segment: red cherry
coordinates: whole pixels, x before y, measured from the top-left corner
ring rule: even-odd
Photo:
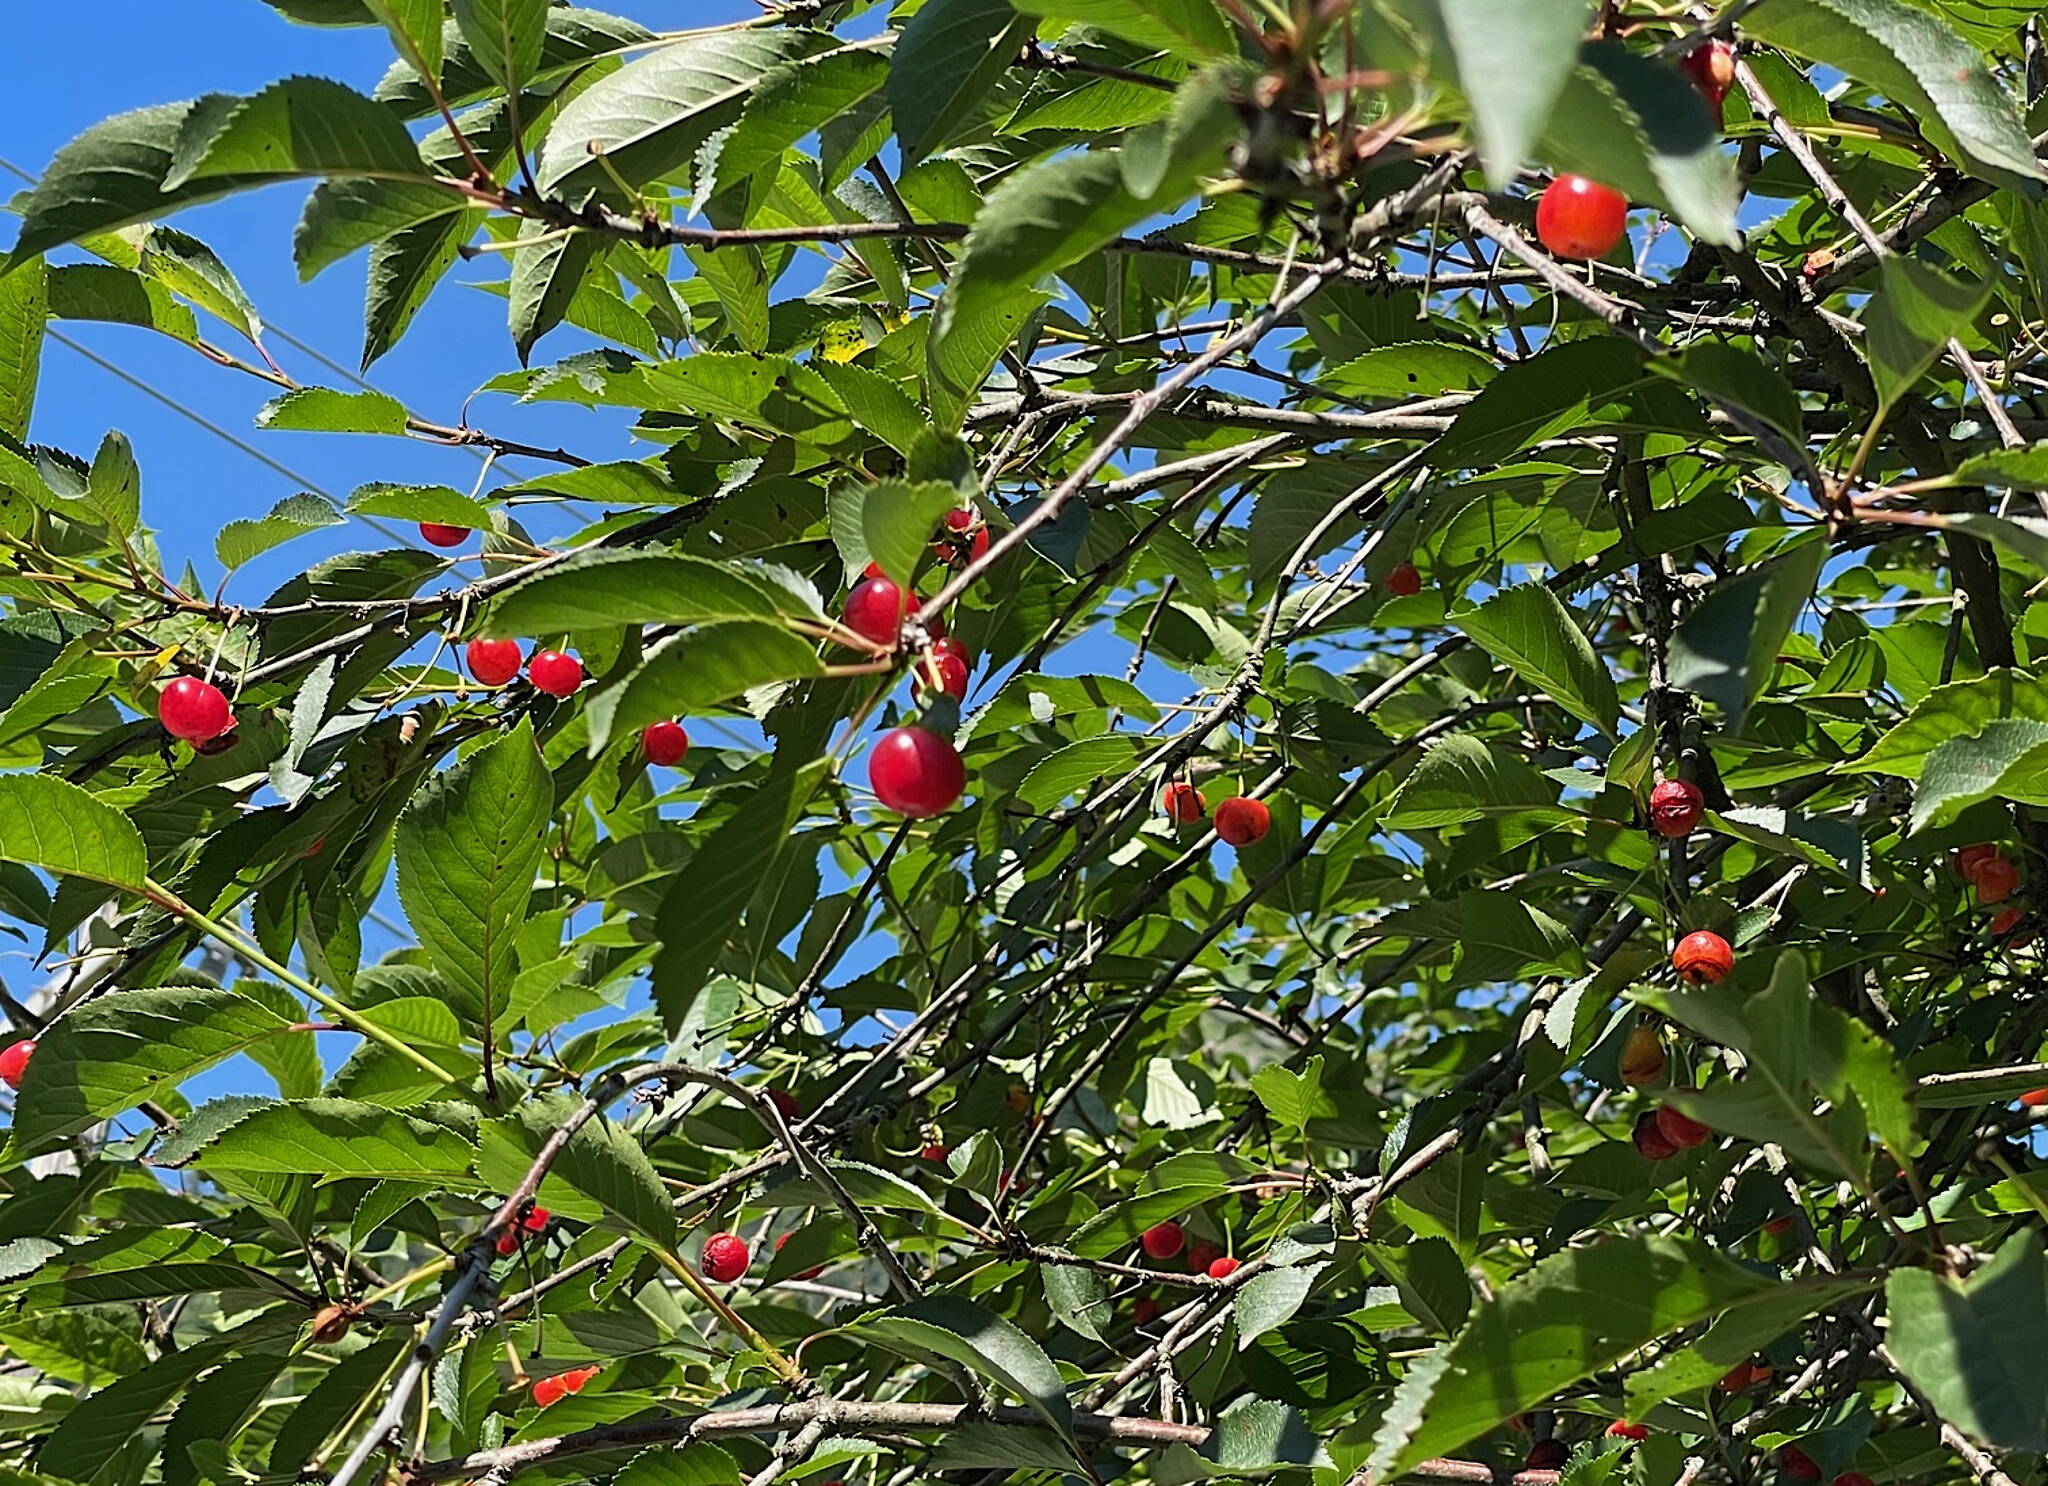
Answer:
[[[886,574],[878,562],[870,560],[863,570],[862,575],[863,579],[884,578]]]
[[[1698,824],[1704,807],[1703,793],[1690,782],[1679,779],[1668,779],[1655,786],[1650,795],[1649,812],[1653,830],[1667,838],[1679,838],[1690,834]]]
[[[536,689],[550,696],[562,698],[572,695],[582,684],[584,677],[583,667],[576,657],[553,649],[535,653],[527,663],[528,678]]]
[[[641,743],[643,755],[650,764],[665,767],[672,767],[681,762],[688,753],[690,742],[687,732],[679,722],[665,719],[648,725],[642,730]]]
[[[967,556],[970,561],[977,561],[987,554],[991,543],[990,534],[985,526],[974,531],[969,539]]]
[[[1215,808],[1214,827],[1219,838],[1233,847],[1241,847],[1255,843],[1264,837],[1270,829],[1270,808],[1262,801],[1248,797],[1238,796],[1224,800]]]
[[[1810,1483],[1819,1481],[1821,1474],[1818,1464],[1802,1449],[1796,1445],[1788,1443],[1779,1447],[1776,1457],[1780,1470],[1793,1480]]]
[[[1408,597],[1419,593],[1424,585],[1421,576],[1413,562],[1404,560],[1388,572],[1384,581],[1389,593],[1396,597]]]
[[[908,818],[925,818],[945,811],[958,800],[966,785],[966,769],[951,741],[921,727],[905,726],[884,733],[871,752],[869,763],[870,783],[882,805]]]
[[[1832,1486],[1876,1486],[1871,1478],[1860,1473],[1846,1472],[1837,1475],[1833,1480]]]
[[[2011,861],[2000,855],[1995,855],[1980,864],[1972,876],[1978,902],[1986,905],[2003,901],[2016,889],[2019,879],[2018,869]]]
[[[421,522],[418,529],[423,540],[436,548],[451,548],[461,545],[470,535],[471,528],[427,522]]]
[[[1605,1431],[1607,1435],[1621,1437],[1636,1441],[1646,1440],[1649,1431],[1646,1425],[1629,1423],[1621,1420],[1616,1420],[1609,1425]]]
[[[1227,1255],[1214,1259],[1206,1268],[1206,1274],[1212,1279],[1221,1280],[1227,1278],[1240,1267],[1241,1260]]]
[[[1627,201],[1619,192],[1579,175],[1559,175],[1546,189],[1537,206],[1536,223],[1539,239],[1551,253],[1565,258],[1596,259],[1608,255],[1625,236]]]
[[[530,1209],[523,1222],[523,1226],[527,1231],[538,1232],[546,1228],[552,1216],[549,1210],[537,1205]]]
[[[1631,1030],[1619,1063],[1619,1072],[1624,1083],[1632,1087],[1639,1087],[1656,1081],[1663,1073],[1667,1062],[1657,1029],[1647,1024],[1639,1024]]]
[[[947,1161],[949,1154],[949,1148],[942,1143],[932,1142],[924,1146],[920,1153],[921,1159],[937,1164],[942,1164]]]
[[[1718,1381],[1716,1385],[1721,1392],[1732,1394],[1741,1392],[1752,1383],[1754,1370],[1750,1362],[1746,1361],[1737,1364],[1726,1372]]]
[[[728,1284],[736,1281],[744,1275],[749,1267],[750,1253],[744,1240],[738,1234],[722,1231],[712,1235],[705,1241],[701,1254],[701,1268],[706,1277],[717,1283]]]
[[[1563,1441],[1553,1437],[1533,1442],[1523,1465],[1523,1470],[1560,1470],[1567,1464],[1570,1458],[1570,1447]]]
[[[581,1368],[573,1369],[562,1375],[569,1393],[580,1392],[581,1388],[597,1376],[602,1369],[596,1364]]]
[[[2019,1096],[2019,1101],[2022,1105],[2033,1108],[2048,1106],[2048,1088],[2029,1091]],[[0,1077],[4,1077],[4,1062],[0,1062]],[[5,1054],[0,1054],[0,1059],[4,1059]]]
[[[906,594],[893,580],[884,575],[864,579],[849,592],[843,610],[843,620],[849,630],[878,645],[893,647],[898,643],[909,606]]]
[[[522,662],[522,656],[518,642],[510,639],[477,639],[468,643],[465,650],[465,661],[472,677],[481,684],[493,687],[505,685],[518,675]]]
[[[1709,105],[1718,125],[1722,120],[1724,99],[1735,81],[1735,52],[1728,43],[1719,39],[1710,39],[1683,55],[1679,61],[1680,68]]]
[[[1712,1128],[1691,1119],[1673,1105],[1665,1104],[1658,1109],[1655,1116],[1658,1129],[1666,1141],[1677,1150],[1691,1149],[1705,1143],[1712,1135]]]
[[[208,742],[233,730],[234,721],[228,701],[220,689],[198,678],[182,676],[170,682],[158,696],[158,714],[161,725],[173,736],[196,744]]]
[[[1199,1240],[1188,1247],[1186,1254],[1186,1261],[1189,1273],[1205,1273],[1208,1265],[1223,1254],[1221,1247],[1206,1240]]]
[[[495,1243],[495,1250],[498,1255],[508,1257],[517,1252],[518,1246],[518,1239],[516,1231],[508,1231],[498,1237]]]
[[[1176,824],[1188,824],[1200,819],[1206,814],[1206,800],[1195,786],[1185,781],[1174,780],[1167,783],[1162,790],[1160,798],[1161,807],[1167,819]]]
[[[922,695],[931,691],[931,671],[936,669],[941,690],[958,701],[964,701],[969,687],[970,669],[966,661],[952,653],[941,655],[934,652],[929,663],[921,662],[913,667],[913,677],[917,691]]]
[[[1716,984],[1732,971],[1734,959],[1732,950],[1725,939],[1711,931],[1699,930],[1685,936],[1673,951],[1672,964],[1682,979],[1692,985]]]
[[[13,1089],[20,1089],[28,1065],[36,1047],[34,1039],[24,1039],[10,1045],[0,1052],[0,1081]]]
[[[764,1093],[766,1098],[779,1111],[785,1121],[797,1120],[802,1114],[801,1106],[795,1096],[785,1089],[779,1088],[771,1088]]]
[[[1978,844],[1958,849],[1953,858],[1955,868],[1965,880],[1973,880],[1976,873],[1984,863],[2000,855],[1999,848],[1991,844]]]
[[[1781,1236],[1790,1231],[1793,1225],[1793,1219],[1788,1216],[1781,1216],[1766,1222],[1763,1226],[1763,1232],[1773,1236]]]
[[[1631,1141],[1646,1160],[1661,1161],[1677,1154],[1677,1147],[1668,1140],[1662,1131],[1655,1111],[1646,1110],[1639,1115],[1632,1131]]]
[[[934,636],[929,652],[935,657],[942,659],[950,656],[958,659],[971,669],[973,658],[965,645],[956,638],[946,635],[939,631],[933,631]]]
[[[1131,1310],[1131,1321],[1134,1326],[1141,1327],[1151,1324],[1158,1316],[1161,1310],[1160,1303],[1152,1296],[1141,1296],[1133,1304]]]
[[[821,1264],[794,1274],[791,1278],[802,1281],[814,1279],[823,1274],[826,1266]],[[785,1233],[777,1237],[774,1247],[776,1252],[780,1252],[793,1236],[789,1233]]]
[[[1141,1247],[1146,1255],[1154,1259],[1166,1259],[1180,1253],[1185,1245],[1185,1235],[1182,1226],[1175,1221],[1167,1220],[1144,1230],[1140,1236]]]
[[[979,513],[971,509],[956,509],[947,512],[944,519],[945,527],[956,532],[962,532],[974,527],[979,519]]]

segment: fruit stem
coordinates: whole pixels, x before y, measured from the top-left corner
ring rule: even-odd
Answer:
[[[721,1298],[679,1257],[665,1248],[655,1246],[652,1251],[659,1262],[673,1274],[700,1300],[710,1307],[732,1331],[761,1353],[789,1390],[801,1393],[810,1391],[810,1383],[803,1371],[785,1354],[741,1317]]]
[[[152,879],[144,877],[144,887],[154,901],[235,952],[239,956],[278,977],[282,982],[313,1000],[334,1019],[409,1062],[444,1085],[454,1086],[458,1079],[386,1029],[366,1019],[298,973],[277,962],[256,945],[242,938],[237,932],[207,916]]]

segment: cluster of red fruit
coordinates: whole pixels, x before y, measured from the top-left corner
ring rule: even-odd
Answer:
[[[572,655],[552,649],[538,651],[529,659],[523,659],[519,643],[513,639],[481,638],[469,642],[465,649],[465,660],[471,675],[482,685],[496,687],[506,685],[517,676],[524,664],[530,682],[538,691],[562,699],[573,694],[583,685],[584,673],[580,660]]]
[[[592,1365],[537,1380],[532,1384],[532,1398],[538,1408],[547,1408],[569,1394],[577,1393],[602,1370],[598,1365]]]
[[[11,1089],[19,1089],[25,1076],[25,1072],[36,1047],[34,1039],[23,1039],[0,1050],[0,1082],[4,1082]]]
[[[1153,1261],[1165,1261],[1185,1253],[1186,1272],[1218,1280],[1227,1279],[1239,1269],[1242,1261],[1224,1252],[1220,1246],[1205,1240],[1187,1246],[1185,1231],[1177,1221],[1167,1220],[1144,1230],[1139,1239],[1142,1252]],[[1141,1327],[1151,1324],[1162,1311],[1161,1302],[1152,1295],[1140,1295],[1132,1304],[1130,1316],[1133,1326]]]
[[[546,1208],[535,1205],[528,1212],[519,1226],[529,1233],[538,1234],[544,1231],[551,1219],[551,1214]],[[518,1228],[502,1234],[495,1243],[496,1252],[502,1256],[510,1256],[518,1250],[519,1244]]]
[[[1958,850],[1953,859],[1956,870],[1974,889],[1978,902],[1986,906],[2003,902],[2017,889],[2020,878],[2019,868],[1993,844],[1978,844]],[[2010,950],[2022,949],[2034,940],[2032,929],[2022,929],[2027,917],[2023,908],[2012,906],[2001,910],[1991,919],[1990,932]]]
[[[1271,817],[1269,806],[1257,799],[1240,795],[1224,800],[1215,809],[1214,828],[1219,838],[1233,847],[1247,846],[1261,840],[1270,830]],[[1204,818],[1208,809],[1205,797],[1192,783],[1176,780],[1166,784],[1161,792],[1160,805],[1167,819],[1177,825],[1191,824]]]
[[[1536,215],[1537,237],[1556,256],[1592,260],[1604,257],[1620,243],[1626,231],[1627,200],[1620,192],[1582,176],[1566,173],[1555,178],[1539,200]],[[1725,41],[1708,40],[1680,58],[1680,69],[1709,105],[1717,121],[1735,77],[1735,52]]]

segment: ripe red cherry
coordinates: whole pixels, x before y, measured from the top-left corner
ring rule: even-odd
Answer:
[[[1655,786],[1650,795],[1649,812],[1652,826],[1660,836],[1674,839],[1689,835],[1697,826],[1704,808],[1703,793],[1690,782],[1679,779],[1668,779]]]
[[[922,695],[931,692],[932,672],[936,669],[940,690],[959,701],[964,701],[969,686],[970,669],[966,661],[958,655],[950,653],[941,655],[934,651],[928,663],[922,661],[913,667],[913,677],[916,689]]]
[[[24,1039],[8,1046],[0,1052],[0,1082],[4,1082],[9,1088],[20,1089],[25,1072],[36,1047],[34,1039]]]
[[[1999,856],[1999,847],[1991,844],[1977,844],[1960,849],[1954,854],[1953,861],[1957,872],[1966,880],[1973,880],[1976,873],[1985,862]]]
[[[539,651],[529,659],[527,666],[528,678],[537,690],[554,697],[563,698],[574,693],[582,684],[584,677],[583,667],[577,657],[554,650]]]
[[[1188,824],[1202,818],[1206,812],[1206,799],[1190,782],[1176,780],[1168,782],[1161,792],[1160,803],[1167,819],[1177,824]]]
[[[1239,1268],[1241,1261],[1234,1257],[1225,1255],[1212,1260],[1205,1271],[1209,1278],[1219,1280],[1227,1278]]]
[[[1199,1240],[1189,1246],[1186,1252],[1187,1267],[1190,1273],[1204,1273],[1210,1263],[1223,1254],[1221,1247],[1207,1240]]]
[[[1710,39],[1680,57],[1679,66],[1708,104],[1718,125],[1722,119],[1724,99],[1735,81],[1735,52],[1728,43],[1719,39]]]
[[[1389,571],[1384,581],[1389,593],[1396,597],[1412,596],[1420,592],[1423,586],[1421,575],[1413,562],[1405,560]]]
[[[2019,1101],[2022,1105],[2033,1108],[2048,1106],[2048,1088],[2029,1091],[2019,1096]],[[0,1054],[0,1078],[5,1076],[4,1054]],[[34,1044],[26,1044],[32,1048]]]
[[[736,1281],[744,1275],[749,1267],[750,1253],[744,1240],[738,1234],[722,1231],[712,1235],[705,1241],[701,1254],[701,1268],[706,1277],[717,1283],[726,1284]]]
[[[1661,1040],[1655,1028],[1646,1024],[1639,1024],[1631,1031],[1620,1060],[1619,1069],[1623,1082],[1634,1088],[1655,1082],[1664,1072],[1666,1061]]]
[[[1621,1420],[1616,1420],[1609,1425],[1605,1431],[1607,1435],[1625,1438],[1635,1441],[1641,1441],[1647,1438],[1649,1431],[1646,1425],[1629,1423]]]
[[[826,1266],[821,1264],[794,1274],[791,1278],[802,1281],[814,1279],[823,1274]],[[778,1254],[784,1247],[793,1235],[785,1232],[776,1239],[774,1247]]]
[[[1524,1462],[1523,1470],[1561,1470],[1570,1460],[1570,1447],[1563,1441],[1553,1437],[1533,1442]]]
[[[921,1159],[937,1164],[942,1164],[947,1161],[949,1154],[949,1148],[942,1143],[932,1142],[924,1146],[920,1153]]]
[[[1144,1230],[1140,1237],[1141,1246],[1145,1254],[1154,1259],[1166,1259],[1180,1253],[1185,1245],[1185,1235],[1182,1226],[1175,1221],[1167,1220]]]
[[[681,762],[688,753],[690,742],[687,732],[679,722],[671,720],[653,722],[644,728],[641,735],[642,752],[648,762],[657,766],[672,767]]]
[[[885,807],[911,819],[937,815],[951,807],[964,791],[966,780],[965,766],[950,740],[917,726],[904,726],[885,732],[872,750],[869,761],[869,779],[876,796]]]
[[[1700,930],[1686,935],[1673,951],[1672,964],[1682,979],[1692,985],[1716,984],[1732,971],[1734,959],[1732,950],[1725,939],[1712,931]]]
[[[530,1209],[523,1221],[522,1225],[527,1231],[538,1232],[544,1230],[550,1221],[552,1216],[549,1210],[537,1205]]]
[[[1219,838],[1233,847],[1242,847],[1257,842],[1267,834],[1270,828],[1270,809],[1263,801],[1237,795],[1222,802],[1215,809],[1214,826]]]
[[[1776,1457],[1780,1470],[1793,1480],[1810,1483],[1819,1481],[1821,1474],[1818,1464],[1802,1449],[1796,1445],[1788,1443],[1779,1447]]]
[[[1833,1480],[1832,1486],[1876,1486],[1871,1478],[1860,1473],[1846,1472],[1837,1475]]]
[[[1718,1381],[1716,1385],[1721,1392],[1732,1394],[1741,1392],[1752,1384],[1754,1371],[1751,1362],[1743,1361],[1728,1370]]]
[[[1705,1143],[1712,1135],[1711,1128],[1691,1119],[1673,1105],[1665,1104],[1658,1109],[1655,1116],[1658,1129],[1666,1141],[1677,1150],[1691,1149]]]
[[[2016,889],[2019,879],[2018,869],[2010,860],[2000,855],[1995,855],[1978,865],[1972,877],[1979,903],[1986,905],[2003,901]]]
[[[843,610],[843,619],[847,628],[876,644],[893,647],[898,643],[908,608],[906,594],[894,581],[884,575],[864,579],[849,592]]]
[[[460,545],[469,537],[471,528],[428,522],[421,522],[418,529],[423,540],[436,548],[452,548]]]
[[[1554,254],[1566,258],[1597,259],[1610,253],[1625,235],[1627,202],[1619,192],[1579,175],[1567,174],[1558,176],[1544,191],[1536,211],[1537,234],[1542,244]]]
[[[494,1245],[496,1253],[503,1257],[509,1257],[517,1252],[519,1245],[519,1239],[516,1231],[509,1231],[500,1235]]]
[[[964,644],[956,638],[946,635],[941,631],[933,630],[934,638],[930,648],[931,655],[942,659],[949,656],[956,658],[971,668],[973,657]]]
[[[778,1087],[767,1090],[765,1094],[766,1099],[780,1112],[785,1121],[797,1120],[801,1114],[801,1105],[794,1095],[787,1090]]]
[[[536,1407],[544,1409],[551,1406],[565,1396],[568,1390],[565,1378],[561,1376],[554,1376],[536,1380],[532,1386],[532,1397]]]
[[[465,661],[472,677],[483,685],[495,687],[505,685],[517,676],[523,661],[518,642],[510,639],[477,639],[468,643],[465,650]]]
[[[181,676],[170,682],[158,697],[159,722],[172,736],[197,744],[208,742],[230,731],[235,724],[226,696],[215,686],[198,678]]]
[[[1656,1112],[1644,1111],[1639,1116],[1633,1128],[1631,1138],[1633,1143],[1644,1158],[1651,1161],[1661,1161],[1677,1154],[1677,1147],[1666,1138],[1660,1127]]]
[[[1133,1304],[1131,1310],[1131,1321],[1134,1326],[1142,1327],[1150,1324],[1159,1316],[1161,1308],[1160,1303],[1152,1296],[1140,1296]]]

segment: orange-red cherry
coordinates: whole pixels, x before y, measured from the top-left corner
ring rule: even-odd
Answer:
[[[1270,809],[1263,801],[1238,795],[1222,802],[1215,809],[1214,824],[1218,837],[1233,847],[1243,847],[1257,842],[1269,832],[1271,820]]]
[[[1582,176],[1567,173],[1556,178],[1545,190],[1537,206],[1536,223],[1539,240],[1551,253],[1565,258],[1594,259],[1604,257],[1620,243],[1626,231],[1627,201],[1618,191]]]
[[[11,1044],[4,1049],[0,1049],[0,1082],[4,1082],[10,1089],[19,1089],[36,1046],[35,1039],[24,1039]]]
[[[1673,951],[1672,964],[1682,979],[1693,985],[1717,984],[1732,971],[1734,962],[1733,952],[1727,941],[1718,934],[1707,930],[1699,930],[1685,936]]]
[[[701,1254],[701,1268],[706,1277],[717,1283],[726,1284],[738,1281],[749,1268],[750,1254],[745,1241],[737,1234],[727,1231],[712,1234],[705,1242]]]
[[[1207,809],[1205,798],[1192,783],[1176,780],[1167,783],[1161,791],[1160,804],[1167,819],[1177,824],[1188,824],[1203,818]]]

